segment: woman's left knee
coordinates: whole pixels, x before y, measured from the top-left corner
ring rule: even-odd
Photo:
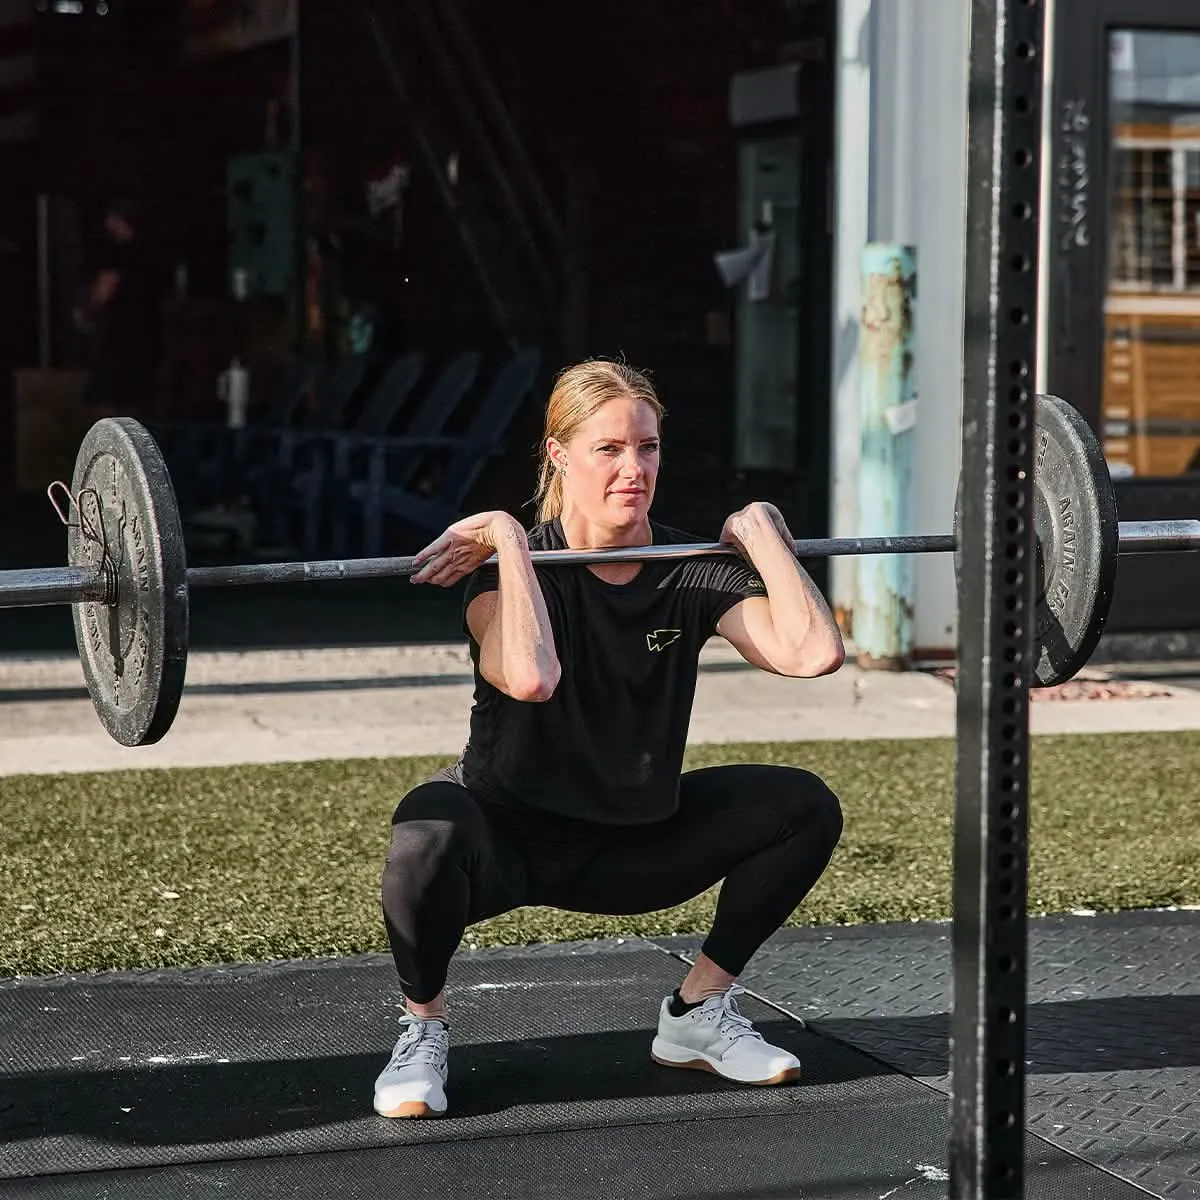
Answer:
[[[819,836],[831,853],[840,841],[843,829],[843,813],[839,799],[825,781],[812,772],[799,768],[781,768],[787,772],[787,786],[780,790],[787,818],[796,830],[808,837]]]

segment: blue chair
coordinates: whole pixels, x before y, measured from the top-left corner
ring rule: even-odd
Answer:
[[[508,431],[535,384],[543,360],[540,349],[526,348],[517,352],[499,371],[484,396],[466,432],[454,437],[405,437],[389,440],[380,453],[371,456],[367,478],[351,481],[347,493],[362,515],[364,553],[371,557],[382,553],[384,517],[393,515],[429,532],[440,530],[462,515],[462,504],[489,458],[503,448]],[[416,486],[419,466],[413,466],[413,451],[419,451],[421,467],[436,453],[444,457],[444,466],[433,489],[426,495]],[[404,481],[400,483],[388,468],[395,457]]]
[[[305,424],[267,431],[256,460],[246,465],[241,472],[245,490],[249,492],[267,541],[278,547],[288,542],[291,513],[301,513],[301,543],[306,553],[315,553],[320,538],[322,505],[328,470],[326,464],[330,439],[340,437],[346,408],[366,373],[368,357],[357,354],[345,360],[336,369]],[[396,358],[363,407],[359,424],[384,422],[384,428],[419,380],[426,360],[422,351],[411,351]]]
[[[391,423],[390,419],[366,429],[363,421],[355,431],[331,436],[332,451],[324,502],[330,515],[333,552],[338,557],[346,555],[349,533],[349,519],[355,508],[350,488],[356,477],[378,476],[386,472],[389,453],[392,480],[402,486],[409,484],[419,467],[428,443],[403,447],[385,433]],[[405,427],[403,440],[439,438],[477,379],[481,356],[475,352],[465,352],[455,357],[436,377]],[[373,459],[385,460],[374,466]]]
[[[306,355],[291,360],[273,393],[263,419],[240,429],[232,429],[219,421],[171,420],[153,423],[152,431],[167,461],[181,510],[186,513],[202,506],[229,500],[237,490],[237,476],[246,463],[256,458],[268,432],[288,427],[294,422],[305,398],[317,390],[318,362],[314,356]]]

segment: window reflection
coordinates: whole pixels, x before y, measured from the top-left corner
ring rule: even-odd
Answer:
[[[1200,34],[1115,30],[1110,36],[1111,187],[1109,281],[1106,303],[1106,354],[1103,401],[1105,448],[1113,476],[1170,476],[1200,469]]]

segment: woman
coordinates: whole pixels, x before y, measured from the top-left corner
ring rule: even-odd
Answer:
[[[419,553],[414,583],[451,586],[469,575],[464,615],[477,681],[468,743],[458,764],[408,793],[397,808],[381,889],[385,924],[407,1006],[402,1035],[375,1086],[375,1110],[388,1118],[444,1114],[449,1024],[444,989],[448,965],[467,925],[522,905],[544,905],[576,911],[629,915],[678,905],[724,879],[712,929],[680,988],[662,1002],[651,1054],[662,1065],[705,1069],[744,1083],[775,1084],[797,1079],[801,1065],[790,1053],[768,1045],[736,1008],[734,982],[757,947],[787,919],[824,871],[841,834],[839,801],[818,778],[800,769],[744,764],[681,772],[701,646],[715,631],[752,664],[783,676],[810,677],[836,671],[845,657],[839,631],[820,593],[794,557],[791,535],[774,507],[754,502],[726,520],[721,538],[736,555],[641,563],[533,567],[529,550],[613,547],[698,541],[649,519],[660,461],[661,405],[646,377],[623,364],[589,360],[560,375],[548,405],[538,491],[540,523],[528,533],[508,514],[492,511],[459,521]]]

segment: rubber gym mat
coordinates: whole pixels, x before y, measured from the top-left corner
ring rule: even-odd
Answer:
[[[925,1142],[937,1130],[943,1105],[922,1103],[919,1113],[908,1109],[885,1118],[826,1109],[800,1124],[791,1116],[766,1116],[511,1136],[460,1144],[454,1142],[132,1171],[98,1172],[0,1184],[3,1200],[208,1200],[316,1200],[397,1197],[437,1200],[591,1200],[718,1200],[944,1200],[948,1187],[944,1170],[925,1161],[910,1139]],[[1025,1195],[1032,1200],[1145,1200],[1146,1193],[1079,1165],[1075,1159],[1030,1140],[1030,1170]]]
[[[647,1056],[659,1002],[680,978],[683,965],[661,950],[637,943],[601,952],[467,954],[454,961],[450,1116],[433,1122],[387,1122],[370,1111],[370,1090],[395,1036],[397,997],[390,961],[376,959],[12,982],[0,987],[5,1033],[0,1059],[0,1195],[49,1197],[183,1195],[375,1195],[402,1182],[405,1195],[820,1196],[944,1195],[946,1098],[832,1039],[815,1036],[749,996],[742,1007],[770,1039],[794,1049],[805,1062],[806,1080],[800,1086],[764,1089],[738,1086],[706,1074],[657,1068]],[[1030,1195],[1114,1198],[1141,1194],[1031,1137]]]

